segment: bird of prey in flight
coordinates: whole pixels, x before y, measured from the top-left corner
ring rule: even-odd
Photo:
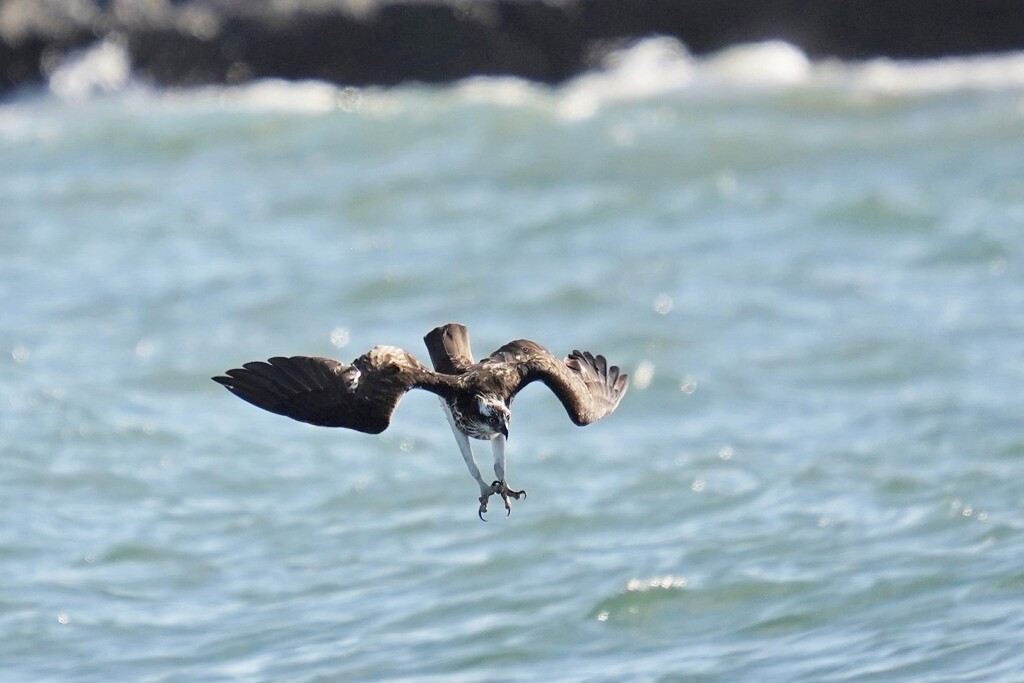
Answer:
[[[490,495],[499,495],[510,515],[510,498],[518,500],[527,493],[511,489],[505,482],[505,446],[511,418],[510,404],[521,389],[539,380],[555,393],[575,425],[584,426],[613,413],[628,389],[628,376],[609,364],[603,356],[575,350],[562,360],[532,340],[512,340],[478,363],[473,359],[467,327],[453,322],[431,330],[424,338],[434,369],[430,370],[410,353],[394,346],[377,346],[348,365],[333,359],[306,356],[274,357],[265,362],[250,362],[212,378],[242,399],[265,410],[314,425],[347,428],[374,434],[385,430],[399,401],[410,388],[424,389],[438,396],[470,473],[480,487],[478,514],[482,520]],[[470,438],[491,441],[495,481],[485,484],[473,453]]]

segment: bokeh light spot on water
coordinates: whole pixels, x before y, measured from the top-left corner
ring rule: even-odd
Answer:
[[[735,195],[738,189],[738,180],[736,174],[731,171],[723,171],[715,178],[715,186],[720,196],[727,198]]]
[[[14,361],[18,363],[23,363],[27,361],[30,355],[28,348],[23,345],[16,345],[12,350],[11,354]]]
[[[635,389],[640,390],[646,389],[651,385],[655,372],[655,365],[648,360],[643,360],[636,367],[632,374],[632,385]]]
[[[652,590],[656,590],[681,589],[687,587],[687,579],[682,576],[665,575],[667,576],[653,577],[642,579],[632,579],[627,583],[626,592],[644,592]]]
[[[64,613],[62,613],[57,616],[57,622],[63,625],[66,625],[70,623],[70,619],[68,615]]]
[[[348,329],[343,327],[335,327],[330,334],[330,343],[337,348],[343,348],[348,345],[350,338],[350,334]]]
[[[653,303],[653,308],[655,312],[661,315],[666,315],[673,309],[674,303],[673,298],[669,295],[665,293],[660,293],[655,299]]]
[[[972,504],[965,503],[959,498],[954,498],[950,504],[950,512],[954,517],[971,518],[984,522],[988,520],[990,516],[987,511],[979,510]]]
[[[155,345],[153,341],[148,339],[142,339],[136,344],[135,351],[135,355],[140,359],[145,360],[151,358],[155,350]]]
[[[726,445],[721,447],[718,454],[719,458],[726,461],[731,460],[734,454],[734,450],[732,446]]]
[[[696,379],[686,374],[681,381],[680,388],[683,393],[689,395],[694,394],[698,387],[698,383]]]

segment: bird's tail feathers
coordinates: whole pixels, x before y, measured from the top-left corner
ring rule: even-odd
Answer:
[[[449,323],[432,330],[423,338],[429,353],[433,367],[438,372],[445,374],[460,374],[475,362],[473,357],[468,330],[465,325],[454,323]]]

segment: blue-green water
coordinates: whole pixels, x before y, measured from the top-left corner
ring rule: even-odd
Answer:
[[[27,93],[0,107],[0,677],[5,681],[1017,681],[1024,675],[1024,73],[1021,56],[918,64],[809,64],[786,46],[754,46],[698,62],[657,41],[629,52],[609,70],[549,91],[513,81],[475,81],[445,88],[349,91],[318,84],[259,84],[236,89],[160,92],[136,84],[72,88],[56,77],[52,93]],[[449,319],[469,324],[478,356],[515,337],[533,338],[561,354],[577,346],[605,354],[633,375],[631,392],[609,420],[578,430],[543,386],[528,388],[515,403],[508,481],[530,492],[506,520],[495,500],[487,525],[476,519],[477,492],[433,396],[410,393],[381,437],[304,426],[239,402],[208,378],[242,362],[284,353],[352,359],[377,343],[398,344],[426,358],[421,335]]]

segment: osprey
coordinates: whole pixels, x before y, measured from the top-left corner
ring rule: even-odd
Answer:
[[[513,490],[505,482],[505,444],[511,419],[510,404],[520,390],[538,380],[552,390],[576,425],[583,426],[612,414],[627,391],[629,377],[616,366],[609,366],[603,356],[575,350],[562,360],[531,340],[513,340],[479,362],[474,362],[467,327],[450,322],[431,331],[424,338],[434,368],[433,372],[410,353],[394,346],[377,346],[348,365],[329,358],[300,356],[270,358],[267,362],[250,362],[212,378],[242,399],[265,410],[314,425],[347,428],[373,434],[386,430],[395,408],[406,392],[414,388],[424,389],[438,396],[470,473],[480,486],[478,515],[483,521],[490,495],[499,495],[510,515],[510,498],[526,497],[526,492]],[[486,485],[473,454],[470,438],[491,441],[495,481]]]

